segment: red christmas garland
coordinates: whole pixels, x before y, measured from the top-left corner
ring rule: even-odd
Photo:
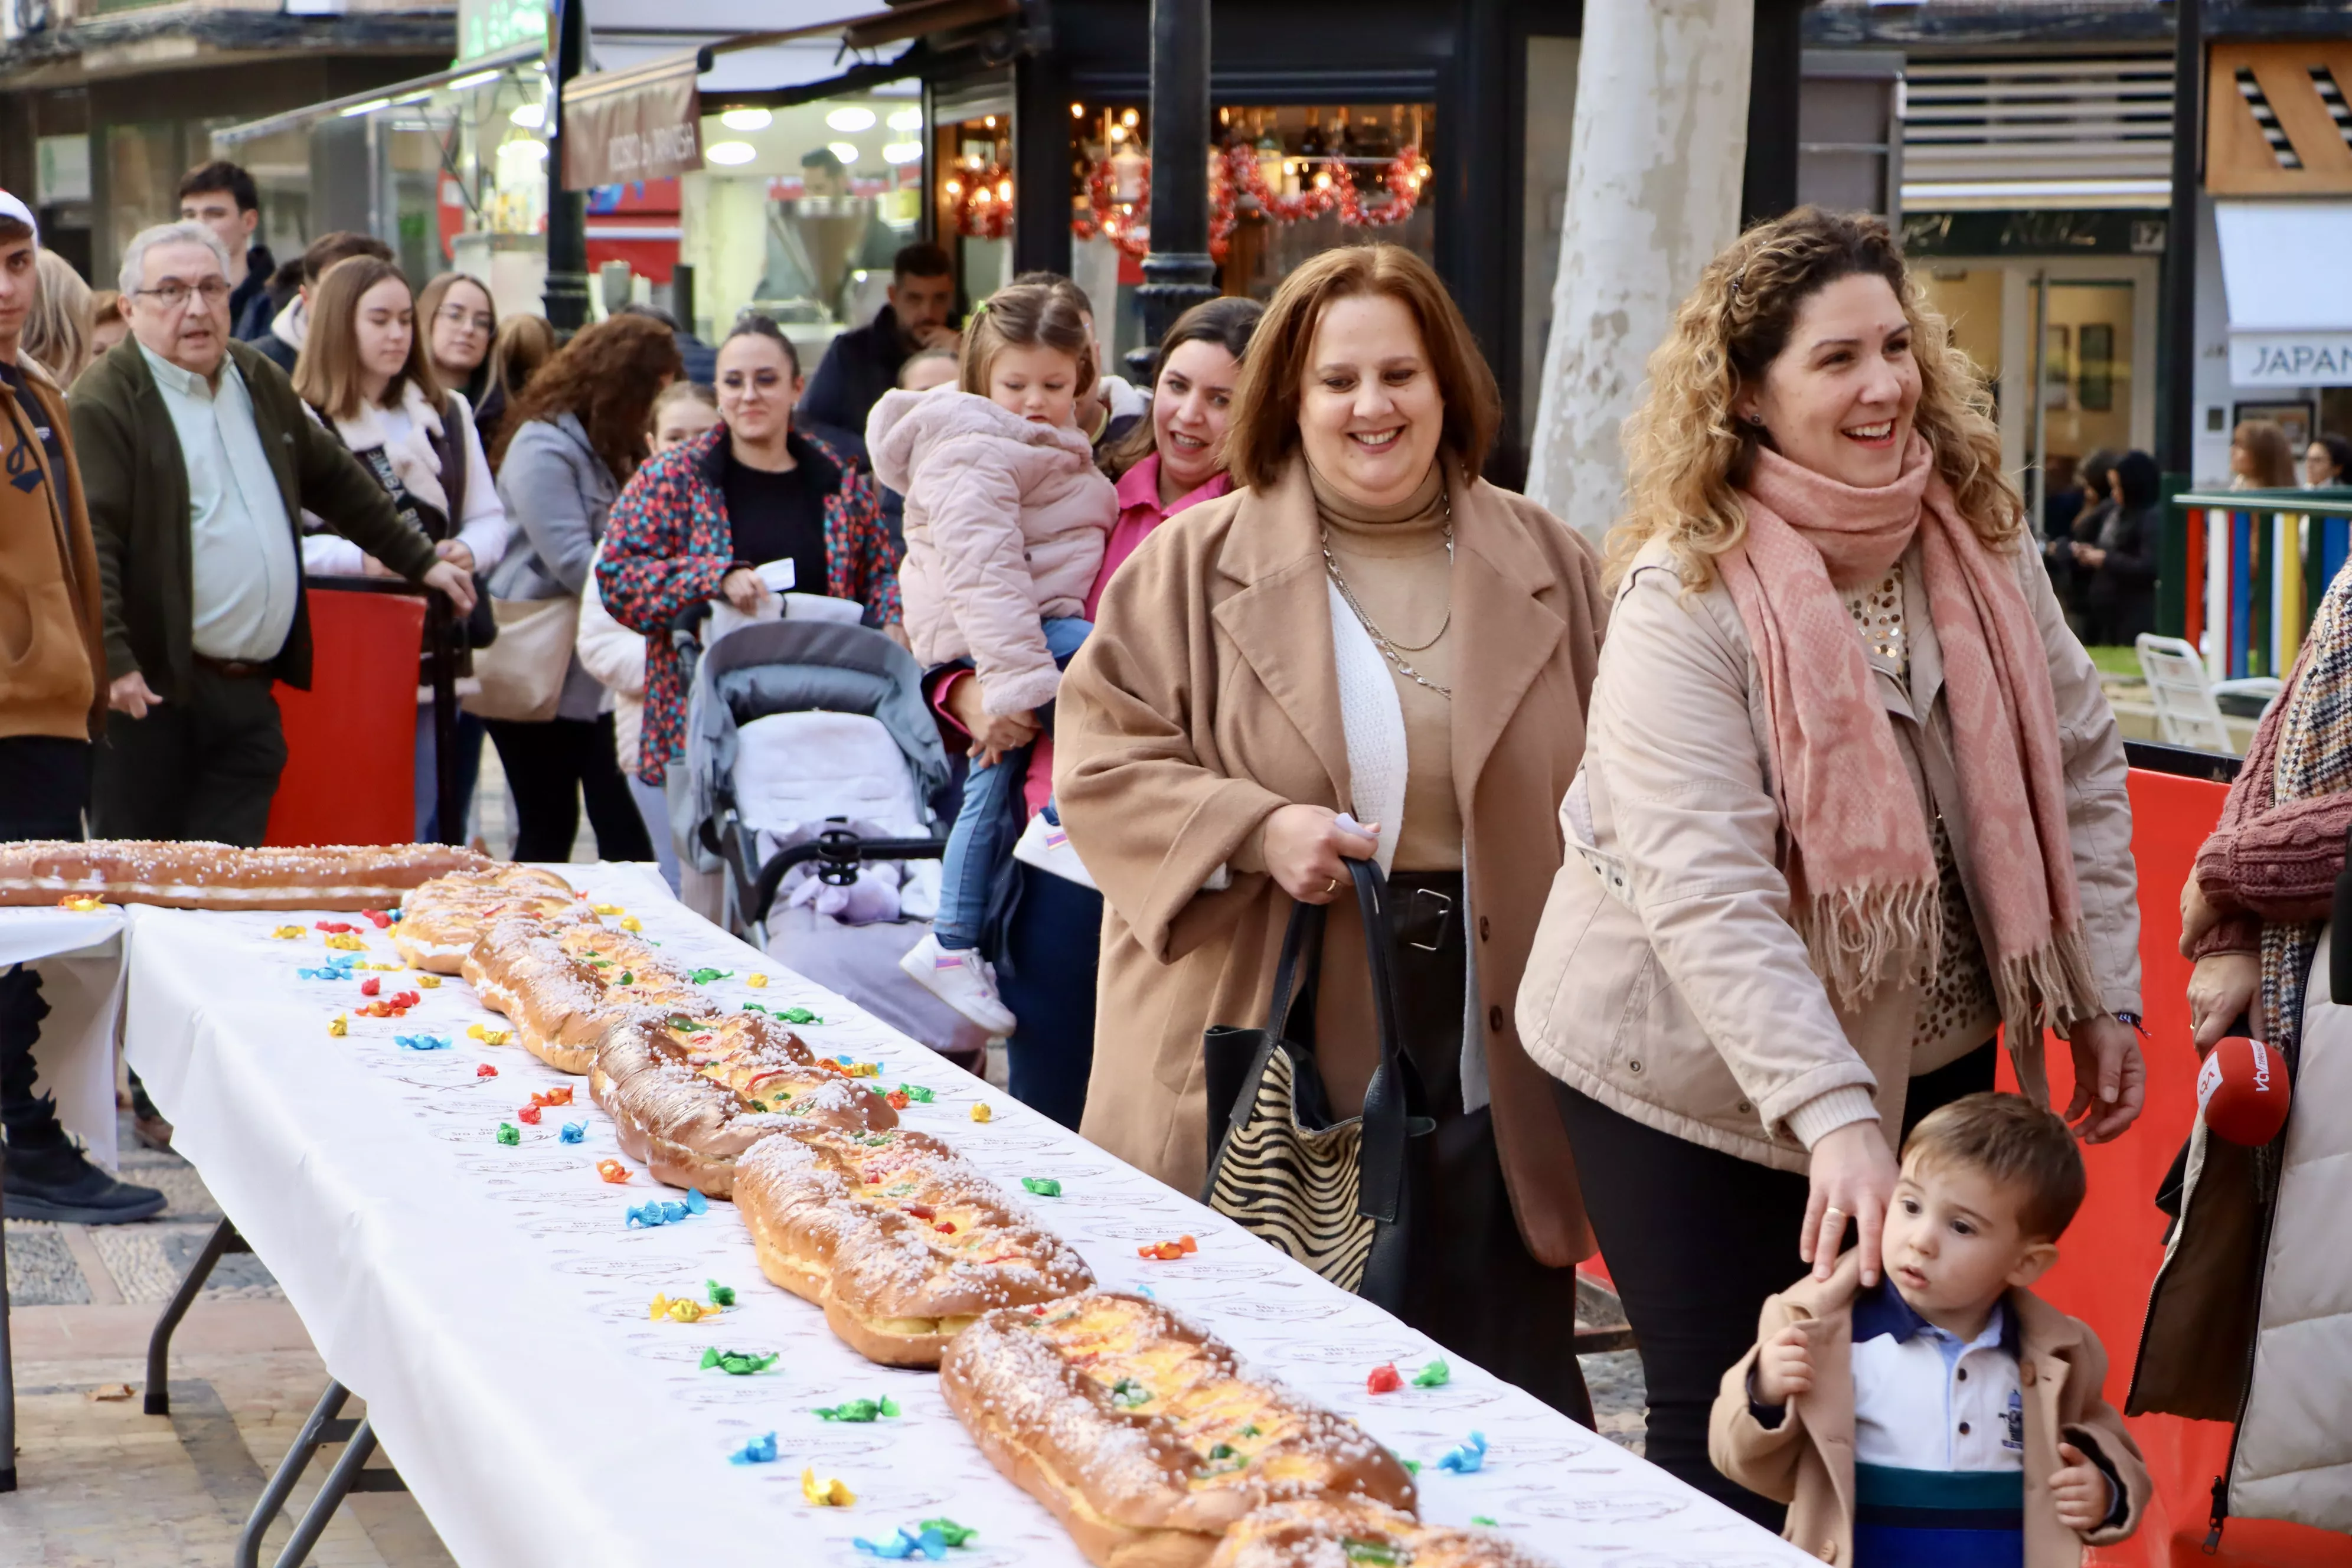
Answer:
[[[992,160],[977,171],[960,164],[951,168],[947,180],[957,183],[960,188],[953,193],[955,231],[961,236],[1002,240],[1011,234],[1013,211],[1013,199],[998,195],[1010,177],[1010,171]],[[982,191],[988,193],[988,200],[980,200]]]
[[[1239,196],[1247,195],[1272,222],[1291,223],[1336,211],[1341,222],[1351,226],[1388,226],[1408,220],[1416,209],[1422,179],[1418,147],[1408,146],[1381,171],[1381,182],[1391,195],[1389,203],[1367,207],[1345,161],[1328,157],[1318,171],[1324,183],[1307,185],[1297,196],[1278,195],[1267,185],[1253,148],[1236,146],[1211,163],[1211,255],[1220,261],[1225,258],[1232,231],[1240,219]],[[1147,163],[1137,201],[1117,202],[1115,173],[1108,160],[1097,160],[1087,175],[1088,213],[1073,218],[1073,233],[1079,239],[1108,237],[1127,255],[1140,259],[1149,250],[1150,178]]]

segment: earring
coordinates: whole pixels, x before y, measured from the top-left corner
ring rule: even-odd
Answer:
[[[1748,423],[1752,426],[1760,429],[1764,424],[1763,416],[1759,413],[1751,413],[1746,416]]]

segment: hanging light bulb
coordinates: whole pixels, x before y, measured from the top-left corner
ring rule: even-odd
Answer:
[[[896,110],[889,115],[886,122],[890,129],[903,132],[919,131],[923,125],[923,115],[919,107],[908,107]]]
[[[727,129],[741,132],[756,132],[767,128],[772,121],[772,114],[768,109],[753,107],[731,109],[723,111],[719,117],[721,122]]]
[[[848,105],[834,109],[825,115],[825,122],[829,128],[838,132],[854,133],[870,130],[877,122],[877,117],[873,110],[863,106]]]

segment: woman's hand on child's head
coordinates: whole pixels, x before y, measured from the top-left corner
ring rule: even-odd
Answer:
[[[754,614],[772,592],[754,569],[738,566],[725,574],[720,584],[721,595],[735,608],[745,615]]]
[[[1814,1377],[1809,1326],[1804,1322],[1791,1322],[1760,1346],[1755,1365],[1754,1395],[1758,1403],[1777,1406],[1786,1405],[1791,1397],[1810,1393]]]
[[[2099,1528],[2112,1510],[2113,1500],[2106,1475],[2074,1444],[2063,1441],[2057,1448],[2063,1466],[2050,1479],[2050,1488],[2060,1523],[2083,1534]]]
[[[1812,1265],[1815,1279],[1827,1279],[1835,1267],[1848,1220],[1856,1226],[1862,1285],[1875,1285],[1881,1273],[1881,1242],[1886,1209],[1899,1173],[1880,1122],[1875,1118],[1848,1123],[1822,1135],[1811,1150],[1809,1200],[1800,1240],[1800,1258]]]

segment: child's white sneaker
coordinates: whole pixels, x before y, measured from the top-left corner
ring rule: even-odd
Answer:
[[[992,966],[974,949],[944,949],[934,933],[927,931],[919,942],[903,956],[898,963],[903,972],[964,1017],[995,1037],[1008,1037],[1016,1029],[1017,1020],[1000,1000]]]

